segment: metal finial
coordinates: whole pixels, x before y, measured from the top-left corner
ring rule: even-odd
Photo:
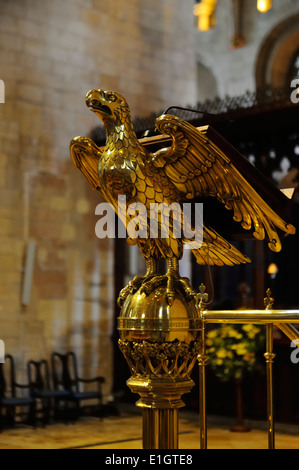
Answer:
[[[272,295],[270,288],[268,288],[266,292],[266,297],[264,299],[264,304],[266,308],[268,310],[272,308],[274,302],[274,298],[270,296]]]
[[[202,282],[201,285],[199,287],[199,293],[197,294],[197,298],[199,302],[200,307],[208,302],[208,293],[205,292],[206,287],[205,286]]]

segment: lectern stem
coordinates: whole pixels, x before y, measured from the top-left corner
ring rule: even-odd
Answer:
[[[178,449],[178,411],[176,408],[172,409],[161,409],[145,408],[143,411],[143,449]]]

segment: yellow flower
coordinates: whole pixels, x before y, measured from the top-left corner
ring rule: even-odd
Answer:
[[[220,358],[225,358],[227,356],[227,352],[224,348],[220,348],[216,353],[217,357]]]
[[[229,326],[224,325],[220,328],[221,336],[222,337],[224,337],[229,336],[229,332],[230,328]]]
[[[221,359],[216,359],[215,363],[216,361],[216,365],[222,365],[223,364],[223,360]]]
[[[244,343],[240,342],[242,343],[238,343],[234,349],[235,349],[237,354],[240,355],[245,355],[247,352],[246,343],[242,342]]]
[[[212,331],[208,332],[207,337],[212,339],[218,336],[218,332],[217,329],[213,329],[215,330],[210,330]]]
[[[248,338],[253,339],[260,331],[261,330],[257,327],[251,324],[246,324],[242,326],[242,328],[247,334]]]
[[[242,329],[247,332],[251,331],[253,327],[253,325],[251,324],[246,324],[242,326]]]
[[[228,332],[228,336],[233,338],[240,339],[242,338],[242,336],[239,332],[232,328],[230,328]]]

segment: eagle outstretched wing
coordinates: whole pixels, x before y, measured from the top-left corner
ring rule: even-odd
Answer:
[[[273,251],[277,252],[281,250],[281,242],[276,229],[278,229],[288,234],[295,234],[295,229],[292,225],[285,223],[282,219],[264,200],[248,182],[232,162],[229,157],[202,132],[187,122],[173,115],[163,115],[156,119],[156,127],[161,134],[168,135],[173,139],[170,147],[159,150],[154,154],[152,161],[157,167],[163,167],[166,174],[180,192],[182,200],[188,201],[208,197],[214,197],[228,209],[233,211],[233,220],[240,223],[245,230],[253,229],[253,236],[259,240],[263,240],[267,234],[269,248]]]
[[[70,151],[72,159],[76,167],[79,168],[93,189],[101,190],[100,183],[98,177],[97,167],[102,153],[98,146],[90,139],[86,137],[75,137],[70,144]]]
[[[195,257],[198,264],[203,265],[209,265],[224,266],[222,265],[232,266],[238,264],[250,263],[251,262],[250,258],[242,253],[233,245],[226,240],[213,229],[203,224],[203,231],[202,244],[199,249],[190,249]],[[184,242],[188,244],[188,240],[183,240]]]

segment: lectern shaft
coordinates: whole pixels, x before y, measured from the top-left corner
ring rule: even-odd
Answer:
[[[178,449],[178,409],[161,409],[145,408],[143,411],[143,449]]]

